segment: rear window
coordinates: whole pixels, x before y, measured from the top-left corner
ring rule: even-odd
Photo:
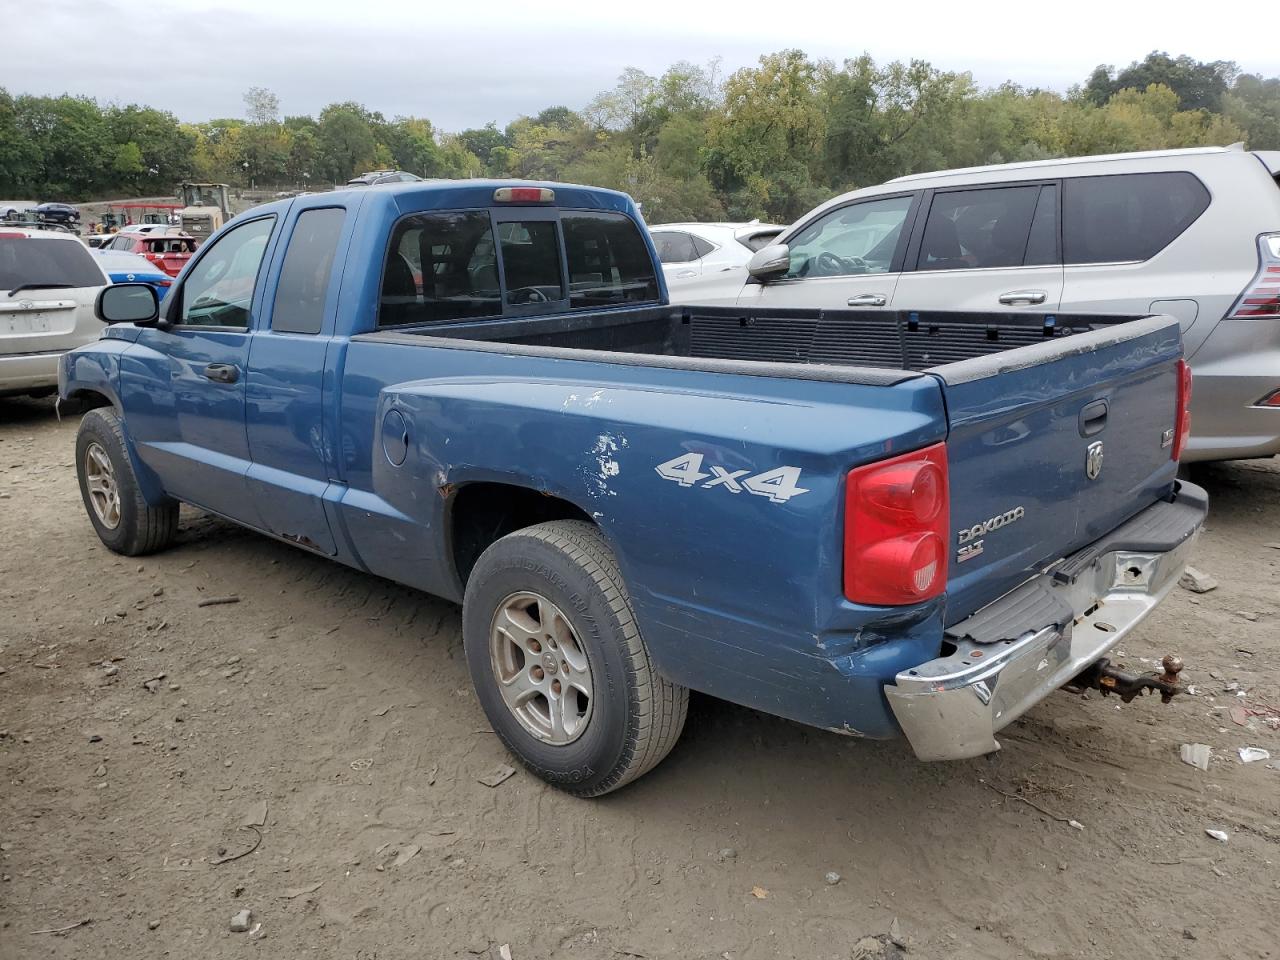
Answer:
[[[102,286],[107,281],[86,247],[79,242],[0,235],[0,289],[7,291],[24,284],[47,283],[74,288]]]
[[[408,216],[398,223],[394,230],[385,267],[380,302],[379,327],[497,316],[503,312],[493,232],[488,211],[452,211]]]
[[[559,245],[554,220],[534,220],[530,221],[508,221],[498,224],[498,231],[505,282],[505,299],[508,306],[516,306],[563,301],[564,295]]]
[[[1163,172],[1064,179],[1063,184],[1063,259],[1067,264],[1143,261],[1160,252],[1202,214],[1209,204],[1210,194],[1197,178],[1188,172]]]
[[[568,264],[571,307],[598,307],[633,302],[652,301],[658,299],[658,288],[652,258],[634,222],[624,215],[604,212],[563,211],[561,221]]]
[[[292,233],[277,286],[271,323],[273,331],[307,334],[319,333],[322,326],[326,296],[337,247],[347,212],[342,208],[324,208],[305,211],[299,216]]]
[[[174,237],[155,237],[143,235],[142,243],[147,252],[154,254],[175,253],[191,253],[195,251],[194,241],[188,238]]]

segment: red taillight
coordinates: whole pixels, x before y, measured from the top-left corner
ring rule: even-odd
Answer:
[[[1258,406],[1280,408],[1280,390],[1277,390],[1260,400],[1256,405]]]
[[[1179,461],[1190,436],[1191,421],[1190,408],[1192,389],[1192,371],[1186,360],[1180,358],[1177,368],[1178,382],[1174,440],[1171,455],[1171,459]]]
[[[535,203],[544,203],[555,202],[555,191],[549,188],[527,187],[505,187],[494,190],[494,202]]]
[[[1260,237],[1258,242],[1260,264],[1258,272],[1248,287],[1228,314],[1230,319],[1249,319],[1263,317],[1280,317],[1280,234],[1268,234]]]
[[[949,520],[948,468],[945,444],[940,443],[924,449],[850,470],[846,480],[844,547],[844,594],[850,601],[872,605],[900,605],[920,602],[943,593],[947,579]]]
[[[27,238],[27,234],[10,231],[0,231],[0,237],[9,238]]]

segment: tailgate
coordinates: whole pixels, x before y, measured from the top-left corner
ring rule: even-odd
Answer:
[[[951,546],[947,623],[952,625],[1061,558],[1089,544],[1168,493],[1178,469],[1170,454],[1177,412],[1178,362],[1182,352],[1178,323],[1168,317],[1153,317],[932,369],[942,379],[949,421],[948,454],[951,494]]]
[[[181,271],[191,257],[190,253],[149,253],[143,255],[150,261],[169,276],[176,277]]]
[[[0,295],[0,355],[9,355],[39,353],[70,349],[86,341],[86,336],[77,336],[78,300],[66,296],[50,297],[47,291],[22,291],[13,299],[7,299]]]

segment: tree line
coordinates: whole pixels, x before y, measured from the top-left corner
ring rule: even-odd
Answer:
[[[580,111],[557,105],[499,127],[493,123],[456,132],[438,131],[426,117],[387,117],[356,102],[332,103],[315,116],[281,116],[276,95],[256,86],[244,94],[245,116],[185,124],[169,113],[140,105],[104,105],[86,97],[11,95],[0,87],[0,197],[62,200],[168,194],[181,179],[197,179],[264,188],[323,189],[368,169],[397,168],[428,177],[511,177],[575,181],[625,190],[641,202],[649,221],[762,218],[786,223],[832,194],[915,172],[1001,162],[1245,141],[1251,149],[1280,149],[1280,78],[1243,73],[1230,61],[1203,62],[1156,52],[1121,69],[1103,65],[1066,94],[1009,83],[983,90],[966,72],[943,71],[924,61],[877,63],[867,54],[838,64],[785,49],[724,77],[717,64],[676,63],[657,77],[631,67]]]

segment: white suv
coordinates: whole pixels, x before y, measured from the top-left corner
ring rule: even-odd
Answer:
[[[1038,311],[1069,324],[1071,313],[1166,313],[1180,319],[1186,352],[1193,365],[1192,437],[1184,461],[1263,457],[1280,452],[1280,152],[1248,152],[1237,146],[1088,157],[982,167],[909,176],[838,197],[805,216],[750,261],[750,278],[736,302],[758,306],[907,311]]]
[[[0,396],[16,394],[47,395],[56,391],[58,359],[66,351],[99,338],[105,325],[93,315],[96,296],[110,281],[79,238],[69,233],[0,227]]]

